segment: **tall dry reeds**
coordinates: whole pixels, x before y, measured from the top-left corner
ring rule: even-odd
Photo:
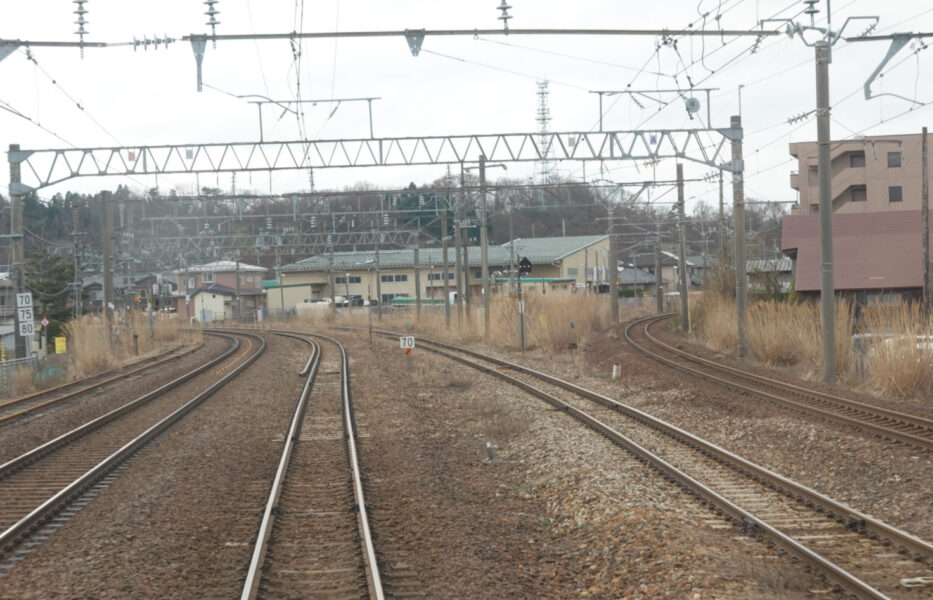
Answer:
[[[609,324],[609,299],[605,296],[534,292],[523,296],[524,308],[524,341],[526,349],[536,348],[546,352],[561,352],[571,348],[582,347],[587,336]],[[373,308],[372,322],[374,328],[398,331],[409,331],[455,343],[476,343],[484,341],[484,326],[480,301],[474,300],[468,309],[451,306],[451,327],[446,326],[443,304],[422,307],[421,318],[417,320],[415,307],[409,307],[404,311],[386,310],[382,318],[378,319]],[[503,294],[492,296],[490,304],[490,322],[489,335],[485,342],[492,347],[512,349],[520,346],[520,319],[517,297]],[[335,325],[368,328],[368,317],[364,309],[359,311],[340,309],[334,318],[329,310],[302,314],[301,321],[313,326]],[[648,313],[643,308],[623,309],[622,319]]]
[[[923,315],[919,304],[898,303],[894,305],[867,307],[862,311],[862,332],[865,336],[865,362],[871,386],[881,393],[902,397],[923,397],[929,399],[933,389],[933,323]]]
[[[693,327],[694,334],[709,347],[720,352],[734,352],[738,342],[736,307],[734,300],[718,295],[704,295],[695,305],[692,313]]]
[[[72,364],[71,377],[80,378],[111,369],[141,356],[166,349],[175,345],[196,343],[201,337],[200,331],[186,328],[182,320],[154,315],[152,319],[143,313],[117,315],[112,329],[108,327],[106,320],[96,315],[85,315],[68,322],[64,328]]]
[[[751,357],[767,365],[796,367],[803,377],[816,378],[822,375],[821,310],[819,304],[811,302],[790,304],[773,301],[764,301],[751,304],[746,313],[746,337]],[[711,349],[723,352],[736,352],[738,342],[736,305],[732,299],[712,294],[700,300],[694,313],[694,334]],[[837,375],[847,377],[853,364],[850,340],[854,326],[854,313],[852,303],[841,298],[836,304],[835,325]]]

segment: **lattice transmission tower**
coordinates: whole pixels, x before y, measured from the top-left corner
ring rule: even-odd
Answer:
[[[537,117],[539,138],[538,141],[540,154],[543,158],[538,163],[536,167],[536,172],[538,183],[545,184],[551,183],[552,177],[552,161],[550,160],[551,150],[549,146],[551,141],[550,132],[550,123],[551,119],[549,107],[549,80],[537,81],[538,108],[537,111]]]

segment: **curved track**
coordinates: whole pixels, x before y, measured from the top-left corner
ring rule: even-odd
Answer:
[[[319,344],[299,335],[274,332],[308,342],[313,348],[312,356],[301,375],[309,375],[296,406],[260,528],[241,598],[247,600],[258,598],[302,598],[354,599],[366,597],[375,600],[385,598],[368,519],[356,444],[359,435],[353,410],[349,382],[349,361],[344,347],[338,341],[322,336],[314,336],[336,347],[338,354],[325,360]]]
[[[788,408],[849,425],[882,437],[933,451],[933,420],[860,402],[755,374],[694,355],[665,343],[651,334],[650,327],[670,315],[659,315],[633,322],[625,329],[625,336],[628,342],[644,354],[670,367],[777,403]]]
[[[843,591],[853,598],[915,598],[910,582],[933,576],[933,545],[895,528],[647,414],[602,395],[532,369],[455,346],[421,338],[422,347],[502,379],[533,394],[604,435],[698,499],[704,505],[739,528],[742,533],[756,537],[824,578],[830,591]]]
[[[65,384],[0,403],[0,426],[15,422],[26,416],[76,398],[114,383],[155,368],[194,352],[204,344],[201,343],[191,348],[177,348],[160,354],[154,357],[133,363],[124,367],[94,376]]]
[[[0,564],[0,576],[15,565],[30,548],[56,529],[96,493],[93,487],[107,481],[131,456],[239,374],[262,354],[266,342],[251,334],[238,334],[239,338],[248,341],[244,350],[239,341],[229,336],[231,347],[225,354],[175,380],[0,466],[0,556],[19,546],[29,546],[24,550],[18,550],[6,564]],[[189,388],[176,389],[196,377]],[[35,539],[25,540],[37,533]]]

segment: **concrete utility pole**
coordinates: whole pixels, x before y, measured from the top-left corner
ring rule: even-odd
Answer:
[[[821,298],[823,361],[823,382],[834,383],[836,375],[835,330],[835,300],[833,262],[832,215],[830,143],[830,109],[829,84],[830,45],[828,41],[820,41],[815,45],[818,147],[819,228],[820,232],[821,262]]]
[[[488,341],[490,326],[489,303],[489,280],[487,226],[486,170],[486,159],[485,155],[480,155],[479,160],[479,170],[481,202],[480,234],[481,252],[482,303],[484,316],[484,339]]]
[[[16,288],[16,293],[23,293],[25,289],[23,221],[23,211],[22,194],[18,188],[21,182],[21,166],[18,154],[21,147],[17,144],[11,144],[9,148],[10,172],[10,185],[12,212],[11,225],[11,238],[12,252],[11,261],[12,273]],[[19,311],[14,309],[15,321],[15,358],[22,358],[27,356],[25,339],[19,335]]]
[[[657,238],[655,244],[655,270],[656,292],[656,313],[661,315],[664,311],[663,292],[663,281],[662,272],[661,253],[660,222],[656,227]]]
[[[688,292],[689,294],[685,241],[685,206],[683,172],[683,165],[678,163],[676,167],[678,202],[678,211],[679,249],[678,254],[680,289],[681,321],[681,328],[684,333],[689,333],[689,329]]]
[[[462,190],[461,191],[461,201],[455,209],[454,216],[454,232],[455,254],[455,279],[458,326],[462,325],[463,311],[463,267],[461,225],[461,218]]]
[[[447,212],[447,206],[441,216],[442,261],[444,263],[442,268],[444,303],[445,327],[449,329],[451,322],[449,294],[449,284],[448,245]]]
[[[240,286],[240,263],[238,255],[235,257],[236,285],[236,308],[237,312],[236,321],[238,324],[242,324],[242,304]]]
[[[731,128],[739,130],[739,135],[731,141],[732,160],[734,168],[733,177],[734,247],[734,258],[736,285],[737,341],[737,352],[740,357],[745,357],[748,351],[746,331],[747,287],[745,237],[744,176],[744,164],[742,144],[742,122],[740,116],[732,116],[730,120]]]
[[[464,295],[463,299],[463,303],[467,321],[471,323],[472,317],[470,313],[471,303],[470,267],[469,258],[469,228],[461,228],[461,233],[465,238],[462,248],[463,256]]]
[[[719,250],[718,255],[719,259],[718,264],[721,266],[724,260],[724,253],[725,249],[724,240],[724,230],[725,226],[724,209],[723,171],[721,168],[719,171],[719,228],[718,226]],[[704,264],[704,270],[706,267]]]
[[[609,246],[607,271],[607,275],[610,279],[609,291],[610,299],[610,323],[617,323],[619,319],[619,291],[617,283],[619,279],[618,263],[616,238],[614,231],[614,213],[615,205],[610,198],[608,205],[608,222]],[[633,279],[633,290],[635,289]]]
[[[332,317],[336,317],[335,269],[335,255],[333,242],[330,245],[330,263],[328,273],[328,280],[330,295],[331,308],[330,312]]]
[[[927,127],[922,127],[922,195],[921,199],[922,207],[922,232],[921,236],[922,248],[923,302],[927,315],[930,315],[933,307],[933,290],[931,290],[930,247],[929,202],[928,161]]]
[[[415,286],[416,310],[416,320],[420,322],[421,314],[421,300],[422,296],[421,291],[420,266],[419,261],[419,252],[420,240],[416,235],[415,244],[413,251],[414,282]]]
[[[113,226],[113,211],[112,194],[108,191],[102,191],[101,196],[104,207],[104,221],[102,230],[103,236],[102,242],[103,264],[103,308],[108,330],[108,340],[111,345],[113,341],[112,337],[114,289],[112,256]]]

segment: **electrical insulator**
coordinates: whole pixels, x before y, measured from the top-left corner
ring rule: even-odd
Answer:
[[[204,4],[208,6],[208,9],[205,13],[209,18],[206,24],[211,26],[212,35],[216,37],[216,26],[220,23],[215,17],[220,13],[215,9],[215,5],[220,0],[205,0]],[[213,42],[213,46],[216,50],[216,39]]]
[[[497,19],[503,21],[504,32],[508,35],[509,29],[508,24],[508,20],[512,18],[507,12],[513,7],[507,4],[506,0],[502,0],[498,8],[502,13]]]
[[[73,3],[77,5],[77,9],[73,11],[77,16],[77,21],[74,22],[78,27],[78,31],[74,32],[79,36],[81,47],[80,46],[81,57],[84,58],[84,50],[83,46],[84,40],[84,36],[89,33],[85,28],[85,25],[89,22],[84,18],[88,11],[83,7],[87,0],[73,0]]]
[[[310,223],[312,228],[315,228],[317,225],[317,219],[316,215],[312,215],[310,219]]]
[[[384,226],[388,226],[390,221],[388,213],[384,213],[383,216],[383,224]]]

